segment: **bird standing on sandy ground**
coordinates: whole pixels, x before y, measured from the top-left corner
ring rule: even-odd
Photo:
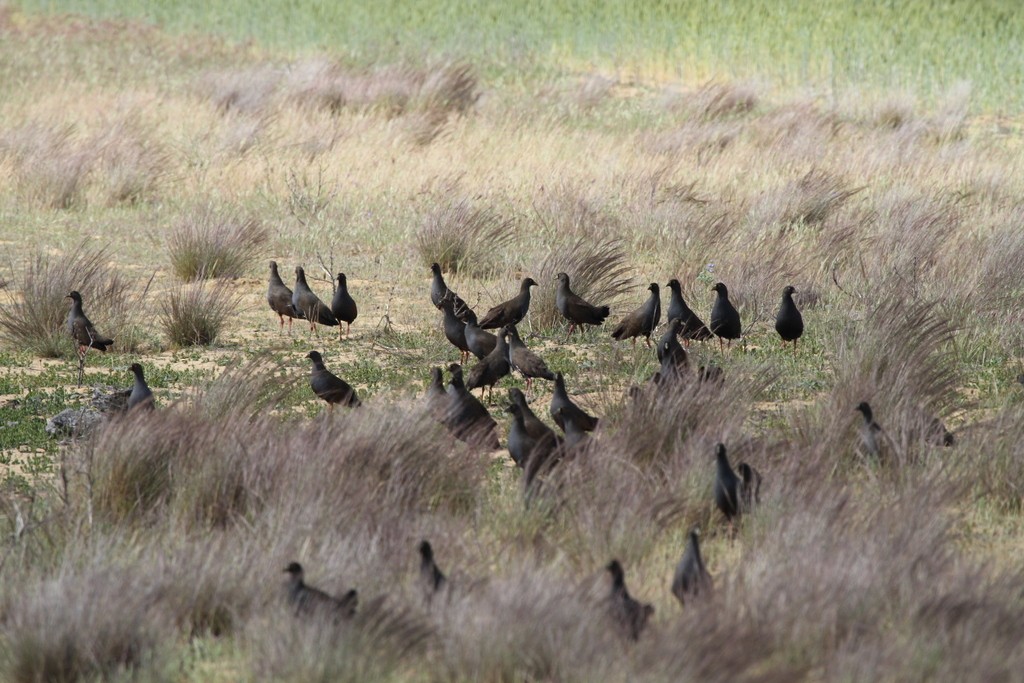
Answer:
[[[279,316],[280,326],[280,331],[284,330],[285,316],[288,320],[288,334],[291,335],[293,319],[302,319],[302,315],[293,305],[293,292],[284,283],[279,274],[278,265],[275,261],[270,261],[270,274],[268,286],[267,300],[271,310]]]
[[[292,296],[292,303],[294,308],[301,313],[302,317],[309,322],[311,331],[317,336],[316,325],[335,326],[339,324],[337,319],[326,304],[310,289],[307,283],[304,270],[300,265],[295,268],[296,276],[296,281]]]
[[[355,301],[348,291],[346,274],[342,273],[338,273],[336,277],[337,285],[332,300],[331,311],[334,316],[339,322],[339,341],[342,337],[340,326],[340,322],[345,322],[346,326],[344,334],[344,337],[348,337],[351,323],[357,318],[358,312],[358,308]]]
[[[332,373],[325,366],[321,354],[316,351],[310,351],[306,357],[312,362],[310,381],[311,388],[318,397],[327,402],[331,411],[336,403],[349,407],[358,407],[361,403],[356,394],[355,390],[346,382]]]
[[[115,341],[111,338],[107,338],[99,333],[84,312],[81,294],[77,291],[72,291],[64,298],[70,298],[72,302],[66,321],[66,326],[69,334],[76,343],[79,361],[78,384],[80,387],[83,379],[86,354],[89,348],[94,348],[104,353]]]
[[[483,329],[495,329],[510,325],[517,325],[525,318],[528,312],[531,298],[530,288],[538,285],[532,278],[527,277],[522,280],[519,293],[514,297],[491,308],[479,321],[479,326]]]
[[[138,363],[134,363],[129,367],[134,377],[133,386],[127,400],[125,411],[131,411],[135,409],[144,410],[153,410],[155,406],[153,394],[144,377],[142,366]]]

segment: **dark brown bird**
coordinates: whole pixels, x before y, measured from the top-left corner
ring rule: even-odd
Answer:
[[[760,490],[762,479],[761,473],[746,462],[741,462],[737,468],[741,480],[740,485],[739,493],[741,508],[744,514],[749,513],[760,501]]]
[[[361,403],[354,390],[349,384],[326,369],[321,354],[316,351],[310,351],[306,356],[312,363],[310,385],[315,394],[321,399],[327,402],[330,410],[334,404],[340,404],[349,407],[358,407]]]
[[[526,426],[522,407],[513,401],[505,409],[514,417],[508,433],[507,448],[514,463],[519,467],[525,467],[534,456],[545,458],[558,447],[559,441],[553,432],[549,430],[539,437],[531,436]]]
[[[270,261],[270,274],[267,297],[268,304],[273,312],[279,315],[280,328],[283,332],[286,316],[288,320],[288,333],[291,335],[293,319],[302,319],[302,315],[292,304],[293,292],[285,285],[278,272],[278,264],[274,261]]]
[[[432,546],[426,539],[419,544],[420,564],[420,580],[423,590],[425,601],[429,604],[437,593],[443,590],[447,583],[447,578],[435,562]]]
[[[431,382],[428,386],[425,397],[428,408],[432,416],[437,420],[443,423],[447,414],[449,399],[444,387],[442,375],[442,371],[440,367],[433,367],[431,370]]]
[[[678,318],[683,322],[680,332],[687,347],[690,340],[704,341],[712,338],[712,333],[701,320],[688,306],[682,296],[680,282],[676,279],[671,279],[668,284],[671,292],[669,306],[667,312],[667,320]]]
[[[573,421],[582,431],[592,431],[597,428],[598,418],[589,415],[573,402],[568,395],[565,386],[564,379],[561,373],[556,373],[554,390],[550,405],[550,412],[557,425],[564,430],[567,419]]]
[[[633,598],[629,593],[625,584],[623,568],[618,560],[613,560],[605,567],[611,578],[611,588],[608,600],[610,615],[623,634],[633,641],[638,640],[640,634],[646,626],[648,620],[654,613],[654,607],[649,604],[643,604]]]
[[[711,311],[710,326],[711,332],[720,338],[720,347],[724,351],[724,340],[728,340],[731,347],[731,340],[741,338],[741,323],[739,314],[729,299],[728,289],[725,284],[719,282],[711,289],[717,293],[716,300]]]
[[[676,568],[671,588],[673,594],[683,606],[687,598],[698,598],[709,593],[712,589],[713,585],[712,577],[707,570],[701,555],[699,546],[698,531],[695,529],[690,532],[687,546]]]
[[[356,318],[358,314],[358,310],[356,302],[350,294],[347,287],[347,279],[344,273],[338,273],[336,277],[337,284],[332,301],[331,307],[331,311],[335,318],[340,322],[345,322],[346,326],[344,335],[346,338],[349,334],[350,325]],[[341,337],[340,323],[339,325],[339,340]]]
[[[465,331],[464,331],[466,342],[471,353],[479,359],[482,359],[491,353],[497,344],[497,336],[481,329],[478,325],[476,315],[472,310],[467,310],[460,316],[465,322]]]
[[[740,496],[741,480],[733,470],[728,460],[724,444],[719,443],[716,448],[716,474],[714,482],[714,497],[716,505],[726,518],[732,530],[734,519],[741,515]]]
[[[508,336],[509,358],[511,368],[518,371],[526,378],[527,388],[532,388],[532,378],[538,378],[555,381],[555,374],[550,371],[542,359],[528,348],[522,340],[515,325],[507,325],[503,329]]]
[[[554,431],[538,418],[529,406],[525,396],[521,390],[515,387],[509,388],[509,395],[510,401],[519,407],[527,433],[533,438],[539,440],[545,438],[549,435],[555,437]]]
[[[657,355],[661,367],[659,371],[659,383],[663,380],[676,379],[687,370],[689,361],[688,354],[678,340],[678,332],[683,322],[677,318],[671,320],[665,332],[659,341],[657,347]]]
[[[531,278],[527,277],[522,280],[519,293],[511,299],[493,307],[478,321],[481,329],[495,329],[510,325],[516,325],[524,319],[528,313],[531,295],[530,288],[538,284]]]
[[[509,348],[507,340],[507,334],[503,331],[498,337],[498,341],[493,351],[471,368],[466,380],[466,385],[469,390],[481,388],[483,394],[484,387],[493,391],[493,386],[504,377],[510,374],[511,368],[509,361]]]
[[[575,453],[587,445],[591,437],[588,432],[582,429],[577,421],[568,418],[569,410],[564,405],[557,410],[556,419],[560,417],[563,425],[564,439],[562,440],[563,450],[574,457]]]
[[[577,325],[601,325],[611,312],[608,306],[594,306],[572,292],[568,275],[561,271],[556,277],[559,282],[556,292],[556,306],[561,315],[569,321],[570,325],[567,337],[571,335]]]
[[[316,329],[317,324],[328,326],[337,326],[339,323],[327,305],[323,303],[309,287],[306,280],[304,270],[300,265],[295,268],[296,276],[296,281],[292,296],[292,304],[295,309],[300,312],[301,316],[309,322],[311,331],[318,336]]]
[[[455,314],[453,301],[449,298],[442,299],[441,308],[443,315],[443,322],[442,326],[446,339],[460,351],[460,364],[463,364],[469,358],[470,350],[466,337],[466,324],[459,319]]]
[[[88,349],[93,348],[105,353],[114,342],[113,338],[108,338],[100,334],[83,311],[82,297],[78,291],[72,291],[64,298],[70,298],[72,302],[66,321],[66,327],[71,338],[76,342],[79,362],[78,383],[80,387],[83,379],[85,360]]]
[[[784,345],[792,340],[794,355],[796,354],[797,342],[804,332],[804,325],[802,316],[791,296],[797,291],[791,286],[786,286],[783,291],[781,304],[776,316],[775,329],[780,336]]]
[[[440,308],[442,300],[447,297],[452,299],[456,311],[461,316],[463,312],[473,310],[456,293],[447,286],[442,275],[440,265],[434,262],[431,266],[432,276],[433,276],[430,293],[431,301],[435,307]]]
[[[449,430],[456,438],[471,444],[476,444],[494,450],[498,449],[500,445],[497,434],[497,424],[482,403],[468,391],[463,381],[462,366],[452,363],[448,368],[451,374],[447,391],[449,402],[445,423]]]
[[[643,305],[626,316],[610,335],[617,340],[632,339],[634,346],[636,337],[643,336],[648,347],[650,347],[650,336],[660,321],[661,313],[660,290],[658,283],[651,283],[647,289],[652,293]]]
[[[870,406],[867,402],[862,402],[854,409],[862,414],[863,421],[859,429],[859,433],[862,444],[866,453],[876,459],[880,458],[881,454],[881,450],[879,439],[883,431],[879,424],[873,419],[873,412]]]
[[[355,615],[358,603],[358,594],[356,590],[352,589],[339,598],[331,596],[323,591],[305,584],[303,567],[298,562],[291,562],[284,571],[289,575],[287,586],[287,598],[293,609],[296,616],[329,620],[336,622],[349,619]]]
[[[145,380],[142,366],[138,363],[134,363],[129,367],[134,377],[133,385],[126,404],[126,410],[129,411],[136,409],[143,410],[153,410],[155,406],[153,394]]]

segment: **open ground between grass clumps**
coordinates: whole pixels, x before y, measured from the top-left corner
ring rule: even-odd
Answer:
[[[2,675],[12,680],[86,680],[123,677],[188,680],[997,680],[1020,670],[1024,583],[1016,560],[1024,543],[1024,386],[1024,320],[1018,311],[1024,256],[1019,114],[992,111],[992,83],[955,86],[957,51],[916,95],[867,72],[860,98],[839,78],[817,97],[733,70],[719,79],[639,80],[608,70],[572,70],[573,57],[526,53],[514,66],[483,38],[476,50],[401,55],[382,46],[352,55],[227,44],[215,36],[0,10],[0,64],[20,78],[0,79],[0,281],[0,518]],[[480,313],[513,295],[524,276],[539,282],[521,335],[602,423],[583,453],[553,472],[548,488],[525,506],[519,473],[503,450],[481,451],[449,438],[422,401],[431,368],[458,360],[429,301],[430,262],[443,260],[446,283]],[[666,310],[670,277],[706,323],[716,281],[726,282],[743,319],[744,339],[722,353],[716,341],[690,344],[690,366],[721,366],[726,381],[638,392],[658,366],[652,348],[611,341],[610,331],[659,282]],[[290,287],[299,264],[325,303],[340,271],[360,308],[349,339],[297,320],[290,336],[265,303],[271,258]],[[141,362],[160,410],[113,421],[90,437],[50,438],[44,420],[64,407],[88,405],[93,385],[128,387],[130,363]],[[764,475],[760,506],[731,533],[712,502],[713,455],[718,442]],[[309,584],[335,595],[358,589],[360,617],[347,628],[296,620],[282,601],[283,568],[301,561]],[[656,608],[649,627],[633,645],[609,627],[605,565],[620,560],[630,593]],[[85,387],[76,388],[76,356],[62,329],[69,288],[79,288],[96,328],[116,338],[112,353],[87,355]],[[668,587],[691,528],[698,528],[715,593],[680,607]],[[564,269],[584,296],[613,310],[606,324],[572,336],[554,310],[554,275]],[[357,389],[362,408],[328,412],[309,390],[309,350]],[[224,291],[219,330],[208,346],[190,346],[188,317],[168,313],[189,294],[189,313],[211,313],[199,293]],[[869,400],[887,435],[891,463],[870,463],[859,450],[857,403]],[[793,285],[808,328],[795,353],[775,335],[774,316],[785,285]],[[453,590],[426,603],[420,590],[417,546],[428,538]],[[526,386],[514,376],[499,383],[488,406],[505,443],[507,388]],[[550,383],[538,379],[526,397],[547,423]],[[953,430],[954,447],[935,446],[934,417]],[[892,33],[857,27],[851,32],[884,43]],[[176,274],[171,251],[190,257]]]

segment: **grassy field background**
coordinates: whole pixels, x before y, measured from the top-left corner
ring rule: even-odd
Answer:
[[[1019,680],[1024,617],[1022,494],[1024,487],[1024,345],[1021,124],[1021,14],[1005,3],[525,3],[511,16],[496,3],[138,3],[17,2],[0,6],[0,456],[5,480],[0,495],[0,665],[7,680]],[[444,261],[448,283],[479,311],[512,295],[524,275],[540,282],[524,336],[603,424],[588,450],[553,477],[550,496],[525,509],[519,476],[504,451],[483,452],[451,439],[432,419],[421,397],[431,368],[458,360],[428,299],[430,262]],[[715,281],[726,281],[743,317],[745,343],[722,354],[715,344],[693,345],[690,364],[722,366],[727,382],[627,398],[658,366],[651,349],[610,340],[612,324],[674,276],[691,306],[707,319]],[[270,258],[290,286],[300,263],[323,298],[331,293],[325,271],[344,271],[361,310],[349,340],[281,332],[264,299]],[[129,363],[142,362],[161,411],[112,422],[89,438],[61,441],[44,433],[45,417],[89,401],[92,385],[129,386]],[[297,622],[280,599],[284,566],[301,560],[311,583],[337,594],[356,586],[364,610],[352,626]],[[765,474],[762,505],[730,536],[710,497],[715,443]],[[578,284],[612,307],[611,323],[568,341],[553,309],[553,275],[601,262],[609,274]],[[649,630],[632,645],[608,627],[604,565],[614,556],[624,563],[631,592],[657,609]],[[88,356],[85,388],[75,386],[75,352],[61,330],[67,288],[81,288],[94,323],[117,338],[113,354]],[[716,593],[681,609],[667,588],[690,528],[699,526]],[[309,349],[355,386],[365,406],[328,414],[308,389]],[[457,588],[442,604],[424,605],[416,578],[416,544],[428,537]],[[200,313],[231,305],[212,345],[175,344],[172,299]],[[793,284],[808,327],[797,354],[781,346],[771,323],[784,285]],[[189,263],[210,249],[184,248],[193,234],[241,255],[227,276],[189,282]],[[869,400],[887,434],[885,464],[859,454],[857,402]],[[521,379],[502,380],[490,408],[505,435],[504,394]],[[937,446],[929,427],[939,417],[957,436],[953,448]],[[529,398],[545,419],[551,388],[540,380]]]

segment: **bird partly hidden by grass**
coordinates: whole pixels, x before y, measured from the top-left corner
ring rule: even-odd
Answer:
[[[679,319],[682,323],[679,333],[687,347],[692,340],[703,342],[714,337],[704,323],[688,306],[682,296],[680,282],[676,279],[672,279],[667,283],[670,290],[670,302],[666,314],[668,320]]]
[[[297,562],[291,562],[284,571],[289,575],[286,587],[287,599],[297,617],[320,619],[336,623],[350,619],[355,615],[358,604],[358,592],[353,588],[340,597],[334,597],[319,589],[305,584],[303,566]]]
[[[442,300],[449,297],[453,302],[455,310],[461,315],[465,312],[472,310],[464,300],[448,287],[441,272],[441,266],[437,263],[431,264],[432,280],[430,291],[431,302],[436,308],[440,308]]]
[[[556,377],[540,356],[528,348],[521,338],[515,325],[506,325],[502,330],[508,337],[509,355],[509,362],[512,369],[518,371],[526,380],[527,390],[532,389],[532,379],[537,378],[554,381]]]
[[[316,351],[310,351],[306,356],[312,363],[310,385],[315,394],[321,399],[327,402],[331,411],[336,403],[348,407],[358,407],[361,403],[353,387],[343,380],[332,373],[325,366],[321,354]]]
[[[497,424],[485,407],[465,386],[461,366],[453,363],[448,368],[451,375],[447,389],[448,403],[444,424],[455,437],[465,442],[492,450],[498,449],[500,445],[497,433]]]
[[[493,351],[497,343],[497,336],[480,328],[477,321],[476,315],[472,310],[467,308],[461,311],[456,308],[455,313],[465,324],[464,334],[468,349],[476,358],[481,360]]]
[[[717,294],[715,302],[712,308],[710,320],[710,331],[719,338],[720,348],[724,353],[724,340],[728,340],[730,347],[732,339],[740,339],[742,331],[740,316],[737,310],[730,301],[728,289],[724,283],[717,282],[712,289]]]
[[[557,425],[565,431],[565,421],[572,421],[583,431],[594,431],[598,424],[598,418],[590,415],[580,408],[569,396],[566,389],[564,378],[561,373],[556,373],[554,390],[549,408],[550,412]]]
[[[481,398],[485,389],[490,389],[491,394],[495,384],[511,372],[511,366],[509,362],[509,349],[506,332],[502,330],[498,337],[495,348],[486,356],[471,368],[466,378],[466,387],[470,390],[481,388]]]
[[[660,289],[658,283],[651,283],[648,288],[651,293],[644,304],[627,315],[612,332],[611,336],[617,340],[631,339],[634,347],[637,337],[643,336],[649,349],[650,345],[650,337],[660,321],[661,315]]]
[[[76,342],[79,362],[78,373],[78,385],[81,386],[83,378],[86,354],[89,349],[93,348],[105,353],[109,347],[113,345],[114,340],[99,333],[84,312],[82,296],[78,291],[71,291],[65,298],[71,299],[71,306],[66,321],[66,328],[72,339]]]
[[[425,602],[429,605],[435,596],[447,587],[448,582],[447,578],[436,563],[432,546],[427,540],[422,540],[418,547],[420,558],[420,580]]]
[[[140,410],[153,410],[155,406],[153,394],[144,377],[143,368],[140,363],[131,363],[130,370],[133,374],[134,379],[132,388],[127,400],[125,411]]]
[[[638,640],[648,621],[655,611],[653,605],[641,603],[631,596],[625,584],[624,571],[619,561],[614,559],[605,567],[611,579],[611,586],[608,601],[609,614],[621,633],[633,641]]]
[[[796,354],[797,342],[804,332],[804,324],[802,316],[793,299],[795,288],[791,286],[786,286],[783,291],[781,303],[775,321],[775,329],[780,336],[784,345],[789,342],[793,342],[793,353]]]
[[[570,287],[570,279],[567,273],[561,272],[555,276],[559,283],[556,292],[556,307],[559,312],[570,324],[567,336],[569,338],[577,326],[582,327],[586,325],[601,325],[611,312],[608,306],[594,306],[573,292]]]
[[[688,542],[683,554],[676,568],[671,586],[671,591],[681,605],[685,605],[686,599],[697,599],[710,593],[713,587],[713,580],[704,563],[700,550],[698,529],[692,529],[688,536]]]
[[[345,328],[344,337],[348,338],[351,324],[358,316],[358,306],[348,290],[346,274],[342,273],[338,273],[336,277],[336,286],[331,305],[331,311],[334,316],[339,322],[339,340],[342,336],[340,326],[340,322],[345,322],[346,326]]]
[[[856,406],[855,410],[861,413],[862,417],[862,422],[859,428],[859,434],[862,446],[866,454],[876,460],[880,459],[881,455],[881,446],[879,440],[883,431],[881,427],[874,419],[872,408],[867,402],[863,401]]]
[[[470,354],[470,348],[467,341],[466,334],[467,325],[461,320],[457,316],[454,309],[454,303],[451,298],[447,297],[441,301],[441,308],[443,315],[442,328],[446,338],[460,353],[460,364],[464,364]]]
[[[735,531],[734,520],[740,516],[742,510],[740,502],[741,498],[741,480],[732,468],[727,457],[725,444],[719,443],[716,447],[716,471],[713,489],[715,504],[725,517],[729,525],[731,536]]]

